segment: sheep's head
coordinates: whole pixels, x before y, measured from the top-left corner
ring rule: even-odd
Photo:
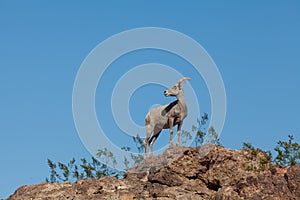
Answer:
[[[181,83],[186,80],[191,80],[191,78],[187,77],[183,77],[185,78],[181,78],[175,85],[168,89],[164,91],[164,95],[167,96],[176,96],[181,93],[183,93],[183,90],[181,86]]]

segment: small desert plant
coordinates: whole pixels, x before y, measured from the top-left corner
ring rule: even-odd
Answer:
[[[201,120],[197,119],[197,126],[193,126],[192,129],[192,131],[197,131],[196,134],[194,141],[195,142],[195,146],[197,147],[202,145],[207,132],[206,128],[206,124],[209,119],[208,115],[209,114],[205,113],[201,116]]]
[[[296,142],[294,142],[294,138],[293,135],[288,135],[288,141],[280,141],[276,143],[278,144],[274,149],[277,153],[277,155],[274,160],[274,163],[278,165],[289,166],[295,165],[295,164],[299,163],[300,159],[300,145]]]
[[[100,178],[106,176],[113,176],[117,177],[123,174],[121,172],[116,170],[108,166],[108,164],[116,164],[116,161],[112,153],[105,148],[102,150],[98,150],[97,156],[106,158],[107,163],[102,163],[92,156],[91,161],[88,161],[84,158],[80,158],[81,164],[76,164],[75,157],[66,164],[59,162],[57,164],[49,159],[47,160],[50,171],[50,177],[46,178],[46,182],[54,183],[55,182],[76,181],[76,180],[92,178]]]
[[[105,162],[100,162],[94,157],[91,158],[91,161],[89,161],[84,158],[80,158],[81,164],[76,164],[75,157],[66,164],[60,162],[56,163],[49,159],[47,160],[50,171],[50,177],[45,180],[52,183],[57,182],[74,181],[82,179],[95,178],[100,178],[106,176],[113,176],[118,177],[123,175],[124,173],[123,171],[119,171],[114,168],[117,163],[116,159],[113,153],[106,148],[102,148],[104,149],[99,149],[96,155],[100,159]],[[136,137],[132,137],[134,143],[137,149],[138,153],[136,154],[131,153],[130,156],[134,163],[135,164],[139,164],[143,159],[142,153],[143,147],[143,140],[138,134]],[[126,168],[129,169],[129,159],[125,157],[123,162]],[[122,147],[122,149],[126,151],[130,151],[130,147]]]
[[[300,146],[296,141],[295,143],[293,135],[288,135],[288,141],[279,141],[278,140],[277,145],[274,149],[277,153],[276,157],[272,161],[272,155],[270,151],[263,151],[259,149],[254,147],[249,143],[243,143],[243,145],[242,149],[245,149],[249,151],[249,154],[246,158],[250,161],[254,161],[258,159],[259,159],[259,164],[258,166],[253,164],[254,163],[247,164],[245,165],[245,169],[249,171],[254,171],[258,172],[268,170],[273,168],[275,163],[275,165],[289,166],[292,166],[299,163],[300,159]],[[262,151],[264,156],[260,156],[259,153]]]
[[[192,134],[188,131],[183,130],[182,132],[181,130],[182,144],[186,144],[189,140],[191,141],[193,139],[192,143],[195,147],[198,147],[203,145],[204,144],[215,144],[219,146],[221,145],[219,141],[219,139],[218,135],[213,126],[210,126],[208,130],[207,129],[207,123],[209,119],[208,115],[209,114],[205,113],[201,116],[201,120],[199,119],[197,119],[197,125],[193,125],[192,128],[192,130],[193,134]],[[195,136],[194,140],[191,135],[195,135]]]
[[[270,151],[262,151],[261,149],[257,148],[256,148],[250,143],[243,143],[243,145],[242,149],[247,150],[249,153],[250,154],[245,157],[250,161],[252,161],[249,163],[244,165],[245,169],[245,170],[250,171],[256,172],[260,172],[272,169],[273,168],[272,161],[272,156]]]
[[[136,150],[137,148],[138,153],[130,153],[130,157],[133,161],[135,166],[143,161],[143,139],[137,134],[138,135],[134,137],[134,136],[132,137],[133,141],[135,144]],[[130,163],[128,158],[126,157],[124,157],[123,163],[127,170],[129,167],[129,163]],[[129,147],[122,147],[121,149],[126,151],[130,151],[132,149]]]

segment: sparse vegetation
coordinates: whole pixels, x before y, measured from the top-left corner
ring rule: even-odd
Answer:
[[[112,152],[110,150],[109,152],[107,148],[103,148],[105,149],[99,149],[96,155],[99,158],[103,160],[104,160],[104,161],[106,165],[111,165],[109,166],[115,167],[115,166],[117,163],[116,159]]]
[[[181,145],[185,145],[189,142],[187,141],[191,141],[192,140],[192,136],[190,132],[185,130],[181,130]]]
[[[124,172],[113,169],[117,163],[116,159],[112,152],[105,148],[103,149],[99,149],[96,155],[99,159],[100,157],[103,162],[104,159],[104,163],[100,162],[94,157],[91,158],[91,161],[88,161],[84,158],[80,158],[81,164],[76,164],[75,157],[66,164],[60,162],[56,163],[48,159],[48,165],[50,169],[50,174],[49,178],[46,178],[46,182],[54,183],[55,182],[63,182],[68,181],[73,182],[77,180],[83,179],[94,178],[100,178],[106,176],[113,176],[117,177],[122,176]],[[130,156],[134,163],[135,164],[139,164],[143,159],[142,153],[143,147],[143,141],[139,135],[132,138],[139,153],[131,153]],[[123,162],[126,168],[129,169],[129,159],[125,157]],[[122,149],[126,151],[130,151],[130,147],[122,147]]]
[[[60,162],[55,163],[48,158],[48,165],[50,169],[50,177],[45,180],[52,183],[54,182],[75,181],[81,179],[96,178],[100,178],[104,176],[122,176],[124,172],[115,170],[114,167],[117,163],[115,156],[106,148],[102,149],[99,149],[96,156],[106,163],[99,162],[96,158],[92,157],[90,162],[84,158],[80,159],[81,164],[76,164],[75,157],[66,164]],[[292,135],[288,135],[288,141],[279,141],[274,149],[277,154],[273,161],[271,151],[264,151],[258,148],[256,148],[250,143],[243,143],[242,148],[248,151],[246,157],[250,162],[244,166],[245,170],[259,173],[260,172],[272,169],[275,165],[290,166],[297,164],[300,160],[300,145],[294,141],[294,137]],[[220,145],[218,134],[212,126],[207,129],[207,123],[209,119],[208,114],[204,113],[201,118],[201,120],[197,119],[197,126],[192,126],[192,131],[195,135],[192,145],[196,147],[206,144],[213,144]],[[130,166],[130,159],[133,161],[134,165],[141,163],[143,160],[143,140],[138,133],[136,137],[132,137],[137,153],[131,153],[129,158],[125,157],[124,156],[123,163],[127,170]],[[182,144],[185,144],[193,139],[190,132],[183,130],[181,132]],[[131,147],[123,147],[120,148],[128,152],[131,151]]]
[[[208,130],[206,129],[208,128],[207,123],[209,119],[208,115],[209,114],[205,113],[201,116],[201,120],[197,119],[197,125],[193,125],[192,128],[192,130],[193,134],[192,134],[188,131],[182,130],[181,132],[182,142],[181,142],[183,145],[187,143],[187,141],[191,140],[193,139],[192,135],[195,135],[194,139],[192,142],[192,146],[198,147],[203,145],[204,144],[212,144],[221,145],[219,141],[219,139],[218,135],[213,126],[210,126]]]
[[[219,139],[219,137],[213,126],[211,126],[208,131],[206,135],[206,136],[205,140],[206,144],[214,144],[218,146],[220,146],[221,145]]]
[[[271,169],[275,166],[273,165],[291,166],[296,164],[299,163],[300,157],[300,145],[296,142],[294,142],[294,138],[292,135],[288,135],[288,141],[281,141],[277,142],[277,146],[273,149],[277,152],[277,156],[272,161],[272,155],[270,151],[262,151],[261,149],[253,147],[250,143],[243,143],[243,145],[242,149],[247,149],[249,152],[249,156],[248,154],[247,159],[249,159],[249,161],[253,161],[259,159],[259,165],[256,165],[252,163],[245,165],[245,169],[249,171],[253,171],[258,172],[267,170]]]
[[[49,159],[48,160],[48,165],[50,169],[50,177],[46,178],[46,182],[54,183],[55,182],[62,182],[69,181],[71,182],[82,179],[95,178],[100,178],[106,176],[119,176],[121,173],[107,166],[107,164],[104,164],[98,161],[96,158],[92,157],[92,158],[91,162],[89,162],[84,158],[81,159],[81,164],[76,164],[76,162],[75,157],[66,164],[60,163],[62,162],[55,163]]]
[[[291,166],[296,164],[299,163],[300,159],[300,145],[296,142],[294,142],[294,138],[293,135],[288,135],[288,141],[281,141],[277,142],[278,145],[276,146],[274,150],[277,152],[277,155],[274,160],[274,163],[280,165],[287,166]]]
[[[134,137],[134,135],[132,138],[135,144],[136,150],[137,148],[138,153],[130,153],[130,156],[134,163],[134,165],[141,163],[143,161],[143,157],[142,153],[143,149],[143,141],[141,137],[140,137],[138,133],[137,136]],[[130,163],[127,157],[124,157],[123,163],[127,170],[129,167],[129,163]],[[132,149],[129,147],[123,147],[120,149],[126,150],[124,151],[129,151]]]
[[[252,143],[243,143],[243,145],[242,149],[244,149],[248,151],[250,153],[246,157],[250,162],[244,166],[246,171],[260,172],[272,169],[273,167],[272,160],[272,156],[270,151],[262,151],[261,149],[253,147],[251,144]],[[253,162],[250,161],[255,161]]]
[[[252,160],[253,160],[257,157],[258,151],[258,149],[254,147],[253,147],[251,143],[248,143],[244,142],[243,145],[242,149],[244,149],[249,150],[250,154],[250,155],[247,156],[247,159]]]
[[[195,146],[197,147],[203,144],[205,135],[206,135],[206,126],[205,126],[208,120],[209,120],[208,115],[209,114],[205,113],[201,116],[201,120],[197,119],[197,121],[198,127],[194,126],[192,127],[192,131],[197,131],[196,134],[194,141],[195,142]]]

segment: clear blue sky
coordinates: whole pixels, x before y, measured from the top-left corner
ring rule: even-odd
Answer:
[[[77,71],[88,53],[98,44],[112,35],[129,29],[148,26],[163,27],[179,31],[193,38],[205,48],[217,65],[223,78],[227,95],[227,115],[225,125],[220,139],[222,144],[227,147],[237,149],[246,141],[265,150],[273,149],[277,141],[285,139],[291,132],[300,141],[300,125],[299,121],[300,111],[300,78],[300,2],[295,0],[289,1],[209,1],[193,1],[178,3],[174,1],[133,1],[129,3],[122,1],[39,1],[20,1],[0,0],[0,127],[0,198],[5,198],[21,185],[28,185],[44,181],[48,174],[47,158],[57,161],[67,162],[72,158],[91,157],[81,142],[76,131],[72,114],[72,90]],[[178,59],[160,52],[143,51],[126,57],[113,64],[132,66],[149,62],[160,62],[172,66]],[[142,124],[145,111],[136,113],[132,107],[132,117],[137,123]],[[146,101],[144,94],[137,92],[132,98],[132,105]],[[203,111],[209,112],[209,98],[204,94],[202,99]],[[160,94],[153,101],[171,101]],[[162,87],[147,88],[156,94],[162,91]],[[98,89],[96,101],[102,95]],[[97,108],[101,113],[101,104],[96,103]],[[107,88],[114,87],[108,84]]]

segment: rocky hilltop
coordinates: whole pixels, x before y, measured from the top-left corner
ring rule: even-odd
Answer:
[[[232,150],[219,146],[208,145],[198,148],[169,148],[161,155],[147,159],[141,164],[129,170],[123,179],[119,179],[110,177],[105,177],[98,180],[94,179],[80,180],[72,184],[66,182],[62,184],[56,183],[42,183],[35,185],[21,187],[12,195],[8,198],[9,200],[40,199],[71,199],[76,200],[99,199],[119,199],[123,200],[138,199],[159,199],[163,200],[176,199],[206,199],[224,200],[227,199],[269,199],[271,200],[300,199],[300,165],[296,165],[292,167],[273,167],[264,152],[258,150],[254,152],[250,149],[240,150]]]

